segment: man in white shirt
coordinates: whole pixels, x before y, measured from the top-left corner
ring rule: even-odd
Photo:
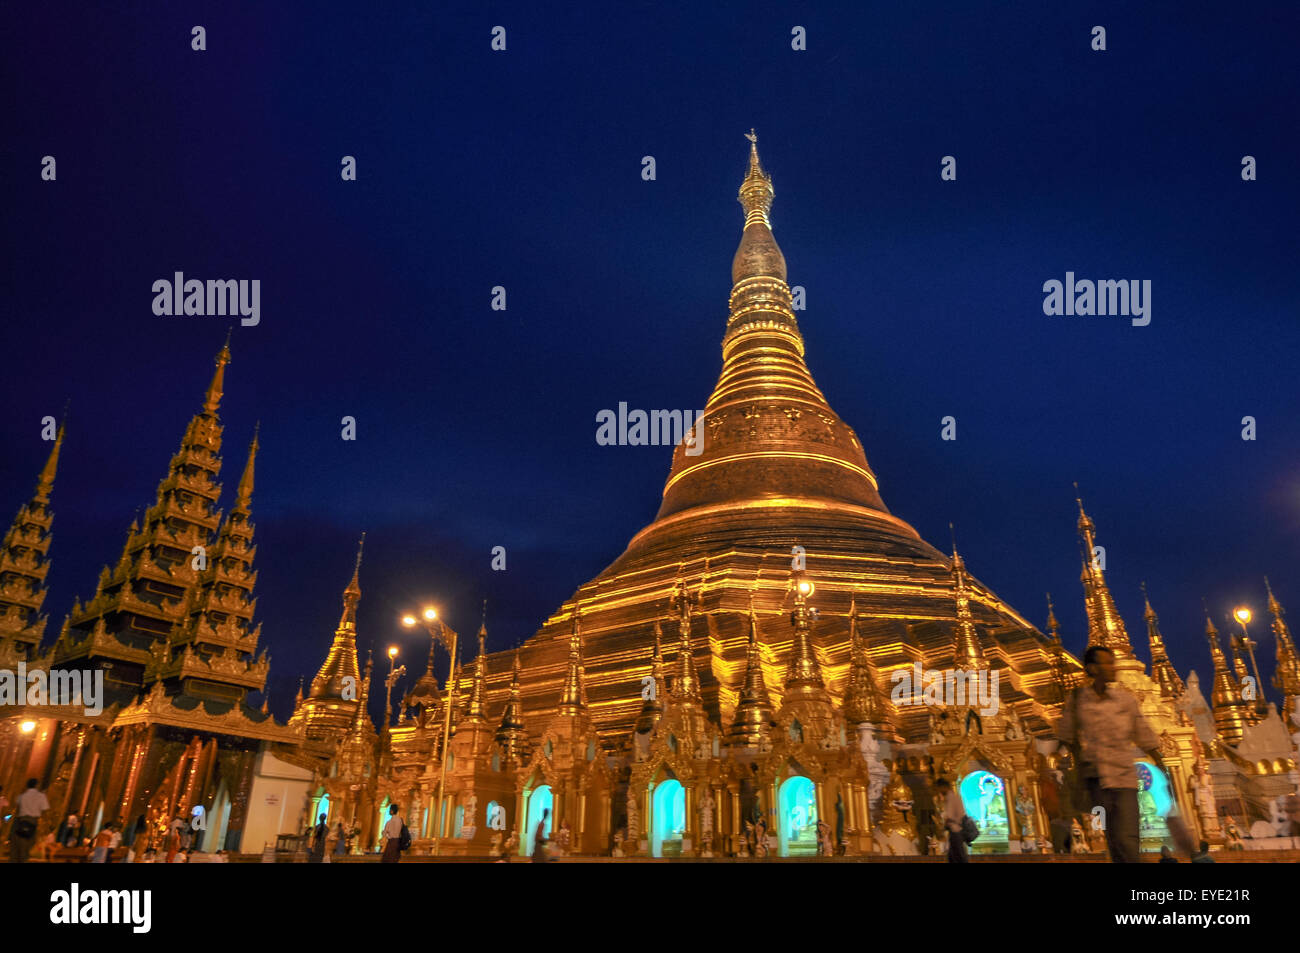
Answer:
[[[1143,752],[1158,766],[1163,767],[1158,749],[1158,739],[1141,714],[1136,696],[1116,683],[1115,656],[1110,649],[1095,645],[1088,648],[1084,657],[1085,670],[1091,680],[1078,688],[1066,703],[1058,732],[1059,740],[1074,750],[1080,776],[1091,781],[1092,797],[1104,810],[1104,828],[1113,863],[1135,863],[1140,861],[1138,790],[1136,762]]]
[[[405,823],[398,813],[399,808],[398,804],[391,804],[389,810],[390,816],[382,831],[385,842],[381,863],[396,863],[400,861],[400,849],[401,833]]]
[[[30,778],[27,783],[26,789],[17,799],[14,806],[14,816],[10,832],[10,848],[11,862],[16,863],[26,862],[36,839],[38,825],[43,814],[51,808],[45,794],[38,789],[38,782],[36,778]]]
[[[963,821],[966,815],[964,804],[959,793],[952,789],[951,784],[946,779],[940,778],[934,784],[936,805],[942,812],[943,824],[948,836],[948,859],[950,863],[969,863],[966,841],[963,830]]]

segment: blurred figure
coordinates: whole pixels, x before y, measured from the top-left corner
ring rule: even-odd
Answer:
[[[944,829],[947,834],[948,849],[947,854],[949,863],[968,863],[969,859],[963,824],[966,813],[961,797],[952,787],[948,780],[941,778],[935,782],[936,799],[941,804]]]
[[[1085,669],[1090,679],[1075,690],[1065,706],[1058,733],[1059,740],[1074,749],[1080,777],[1084,779],[1092,805],[1085,806],[1085,811],[1099,805],[1105,810],[1105,837],[1113,863],[1137,863],[1140,859],[1138,784],[1135,762],[1142,751],[1157,765],[1162,765],[1156,736],[1140,713],[1138,702],[1132,693],[1116,683],[1115,653],[1099,645],[1088,647],[1084,657]]]
[[[535,863],[540,862],[546,862],[550,859],[547,849],[547,840],[545,836],[546,824],[550,814],[550,809],[544,809],[542,817],[536,829],[531,860]]]
[[[23,793],[19,795],[14,805],[14,816],[10,831],[10,858],[12,863],[23,863],[27,861],[36,842],[38,825],[44,813],[50,810],[50,804],[44,793],[39,790],[37,778],[30,778]]]

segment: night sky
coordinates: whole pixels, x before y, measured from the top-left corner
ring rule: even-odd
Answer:
[[[428,641],[398,626],[398,614],[432,600],[461,633],[473,633],[487,597],[490,650],[515,646],[655,516],[671,449],[597,446],[595,414],[603,408],[702,408],[718,374],[750,127],[776,187],[772,226],[808,308],[799,315],[811,371],[836,412],[858,432],[888,507],[943,550],[951,520],[971,571],[1041,628],[1050,590],[1071,652],[1087,642],[1071,481],[1078,481],[1107,553],[1107,576],[1141,657],[1147,657],[1139,581],[1146,580],[1176,667],[1209,673],[1202,596],[1226,635],[1231,606],[1249,603],[1266,683],[1274,667],[1262,576],[1300,623],[1300,409],[1296,386],[1300,181],[1295,4],[1001,3],[977,12],[965,3],[876,5],[736,4],[715,11],[650,5],[406,4],[402,13],[358,4],[221,4],[16,4],[3,39],[4,316],[0,331],[0,511],[22,506],[48,453],[39,420],[72,405],[57,484],[47,640],[53,639],[74,597],[90,598],[100,566],[117,560],[135,508],[148,505],[208,382],[229,318],[153,315],[151,283],[172,276],[261,280],[261,324],[234,328],[222,410],[227,511],[256,420],[262,422],[255,497],[258,616],[272,653],[271,710],[286,718],[300,674],[310,678],[327,652],[361,531],[368,531],[359,621],[361,647],[400,644],[416,678]],[[1066,275],[1152,281],[1152,320],[1044,315],[1042,284]],[[939,180],[943,155],[957,157],[957,182]],[[807,27],[807,52],[791,50],[792,26]],[[358,180],[341,181],[342,156],[356,156]],[[1242,156],[1256,156],[1258,181],[1241,180]],[[57,181],[40,180],[43,155],[57,158]],[[357,418],[358,440],[340,439],[342,416]],[[957,441],[939,439],[943,416],[957,418]],[[507,28],[507,51],[489,49],[494,25]],[[1096,24],[1107,27],[1107,51],[1089,49]],[[506,287],[508,311],[490,309],[494,285]],[[206,52],[190,49],[193,25],[206,27]],[[507,547],[507,571],[490,570],[495,545]],[[1258,440],[1241,440],[1244,415],[1257,418]],[[644,155],[656,157],[657,180],[641,180]]]

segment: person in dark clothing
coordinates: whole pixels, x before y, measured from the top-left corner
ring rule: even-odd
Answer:
[[[314,863],[319,863],[323,862],[325,851],[326,839],[328,835],[328,827],[326,823],[327,814],[321,813],[318,818],[318,822],[314,829],[312,849],[309,862]]]

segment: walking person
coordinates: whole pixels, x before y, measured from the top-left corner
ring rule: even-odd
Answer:
[[[323,863],[325,858],[326,842],[329,832],[325,813],[321,813],[313,832],[313,843],[309,863]]]
[[[546,846],[548,842],[545,835],[547,821],[550,814],[550,809],[544,809],[543,813],[535,832],[531,862],[546,862],[550,859]]]
[[[107,862],[108,855],[113,834],[111,821],[103,827],[92,841],[89,863],[101,864]]]
[[[110,841],[108,846],[109,850],[105,862],[109,863],[113,862],[114,856],[121,857],[121,855],[118,851],[121,845],[123,837],[122,832],[122,825],[120,821],[114,820],[109,826],[111,833]]]
[[[175,858],[181,847],[182,830],[186,825],[180,813],[176,813],[168,829],[166,845],[167,852],[164,862],[169,864],[175,862]]]
[[[936,798],[940,801],[944,828],[947,833],[948,846],[947,857],[949,863],[969,863],[969,858],[964,827],[966,811],[960,794],[952,789],[951,783],[941,777],[935,783]]]
[[[10,858],[12,863],[26,863],[36,840],[38,826],[43,814],[51,808],[45,794],[38,789],[38,779],[30,778],[23,793],[18,796],[14,806],[14,818],[10,833]]]
[[[131,850],[128,854],[128,862],[137,863],[144,863],[144,857],[148,844],[149,835],[148,826],[144,818],[137,820],[137,827]]]
[[[385,840],[385,844],[381,860],[382,863],[399,863],[402,847],[402,843],[406,829],[405,823],[398,813],[400,807],[396,804],[391,804],[389,808],[390,816],[383,829],[382,834]]]
[[[1135,863],[1140,861],[1138,782],[1135,763],[1143,752],[1163,770],[1156,736],[1140,713],[1138,701],[1132,693],[1116,683],[1115,655],[1109,648],[1093,645],[1084,654],[1084,666],[1089,680],[1075,690],[1065,706],[1058,733],[1059,740],[1074,750],[1077,770],[1086,787],[1091,804],[1085,806],[1085,811],[1099,805],[1104,809],[1105,837],[1113,863]]]

